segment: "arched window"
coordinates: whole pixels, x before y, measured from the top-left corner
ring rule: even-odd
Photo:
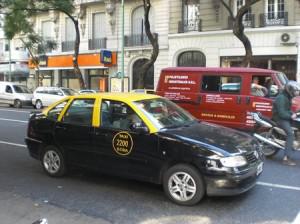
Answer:
[[[132,34],[145,34],[144,23],[144,10],[143,6],[140,6],[133,11],[132,16]],[[149,20],[151,28],[151,31],[154,32],[154,28],[153,15],[152,11],[150,8],[149,16]]]
[[[145,78],[144,85],[145,86],[139,87],[138,84],[140,73],[140,69],[143,64],[147,61],[149,60],[147,59],[138,59],[133,65],[132,82],[132,89],[142,88],[145,89],[154,89],[154,66],[151,67],[148,71]]]
[[[206,58],[204,54],[202,52],[198,51],[188,51],[181,53],[178,57],[178,64],[177,62],[178,67],[205,67],[206,65]]]

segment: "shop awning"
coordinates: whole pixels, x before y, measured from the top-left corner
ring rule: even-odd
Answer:
[[[72,70],[75,68],[73,67],[40,67],[39,70],[42,71],[57,70]],[[83,69],[106,69],[109,67],[101,66],[81,66],[78,68]],[[36,68],[35,70],[37,70]]]

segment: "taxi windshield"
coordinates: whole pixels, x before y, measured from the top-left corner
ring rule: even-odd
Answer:
[[[197,121],[192,115],[182,109],[178,106],[172,102],[166,99],[162,98],[153,98],[155,99],[151,99],[136,101],[134,103],[145,115],[161,129],[166,128],[175,128],[188,125],[192,123]]]

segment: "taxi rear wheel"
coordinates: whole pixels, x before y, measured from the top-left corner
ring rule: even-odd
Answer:
[[[56,147],[52,146],[46,146],[43,151],[41,159],[42,165],[45,171],[49,176],[58,177],[62,176],[66,173],[66,169],[65,162],[63,155]]]
[[[168,169],[165,173],[163,177],[163,184],[164,190],[169,199],[176,203],[180,205],[185,205],[189,206],[197,204],[203,197],[206,191],[204,182],[202,177],[200,173],[193,167],[189,165],[182,164],[178,164]]]

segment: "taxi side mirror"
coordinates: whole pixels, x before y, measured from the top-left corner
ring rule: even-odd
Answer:
[[[132,130],[140,134],[145,134],[149,132],[148,126],[147,128],[143,123],[135,123],[133,124],[132,125]]]

